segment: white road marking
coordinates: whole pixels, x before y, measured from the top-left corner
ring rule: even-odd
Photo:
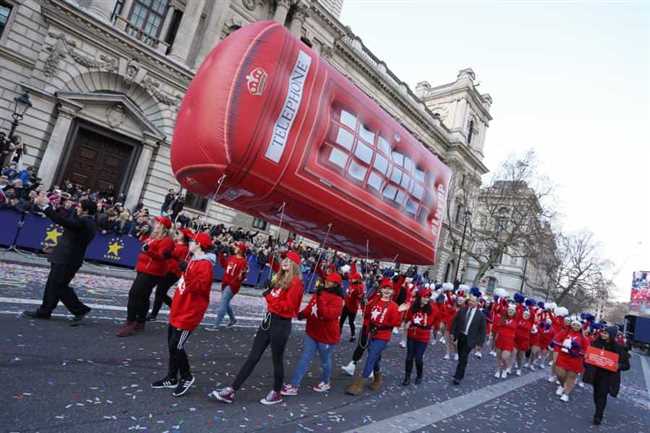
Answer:
[[[371,423],[361,427],[351,429],[343,433],[409,433],[431,425],[450,417],[454,416],[495,399],[503,395],[541,379],[546,376],[546,372],[542,370],[488,386],[452,399]]]
[[[648,391],[648,395],[650,398],[650,368],[648,365],[647,357],[640,354],[636,353],[639,357],[641,361],[642,369],[646,385],[647,393]]]

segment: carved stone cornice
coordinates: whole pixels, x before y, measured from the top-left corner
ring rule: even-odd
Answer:
[[[95,46],[100,50],[111,52],[108,56],[135,58],[161,81],[165,81],[171,86],[176,87],[184,91],[193,77],[193,72],[187,67],[171,61],[150,47],[120,31],[107,23],[101,22],[77,7],[70,4],[63,0],[42,0],[41,5],[42,14],[47,21],[55,24],[76,38]]]
[[[67,56],[69,56],[77,63],[87,68],[112,72],[116,71],[118,67],[118,62],[117,58],[103,54],[100,54],[98,59],[87,56],[78,50],[76,41],[67,38],[63,33],[49,32],[49,43],[45,44],[44,50],[49,53],[44,62],[45,63],[43,72],[46,77],[50,77],[55,75],[59,62]]]

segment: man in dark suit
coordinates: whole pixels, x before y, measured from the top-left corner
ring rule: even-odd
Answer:
[[[69,284],[82,264],[87,247],[94,237],[96,232],[95,215],[97,208],[95,202],[88,200],[83,200],[77,205],[76,213],[69,216],[56,212],[49,204],[49,200],[44,193],[40,193],[34,200],[35,204],[54,222],[62,226],[64,231],[49,258],[51,266],[44,292],[42,304],[36,311],[24,311],[24,315],[31,318],[48,319],[60,300],[74,316],[72,324],[78,324],[91,309],[80,301],[74,291]]]
[[[485,341],[486,337],[486,318],[478,307],[478,301],[476,297],[470,296],[467,301],[467,305],[458,312],[453,321],[452,326],[451,333],[453,341],[457,344],[457,349],[459,358],[455,374],[453,380],[453,385],[459,385],[464,376],[469,354],[474,347],[482,345]]]

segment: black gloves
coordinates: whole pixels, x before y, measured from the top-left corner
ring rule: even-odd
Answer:
[[[144,243],[142,246],[142,250],[143,252],[147,252],[149,249],[149,245],[148,243]]]
[[[183,261],[181,261],[178,266],[181,271],[184,272],[186,271],[188,265],[187,262]]]

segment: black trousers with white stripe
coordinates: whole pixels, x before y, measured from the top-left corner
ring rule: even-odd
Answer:
[[[184,349],[184,345],[192,331],[178,329],[169,324],[168,329],[169,363],[169,369],[168,378],[177,379],[180,372],[181,379],[190,379],[191,375],[189,363],[187,355]]]

